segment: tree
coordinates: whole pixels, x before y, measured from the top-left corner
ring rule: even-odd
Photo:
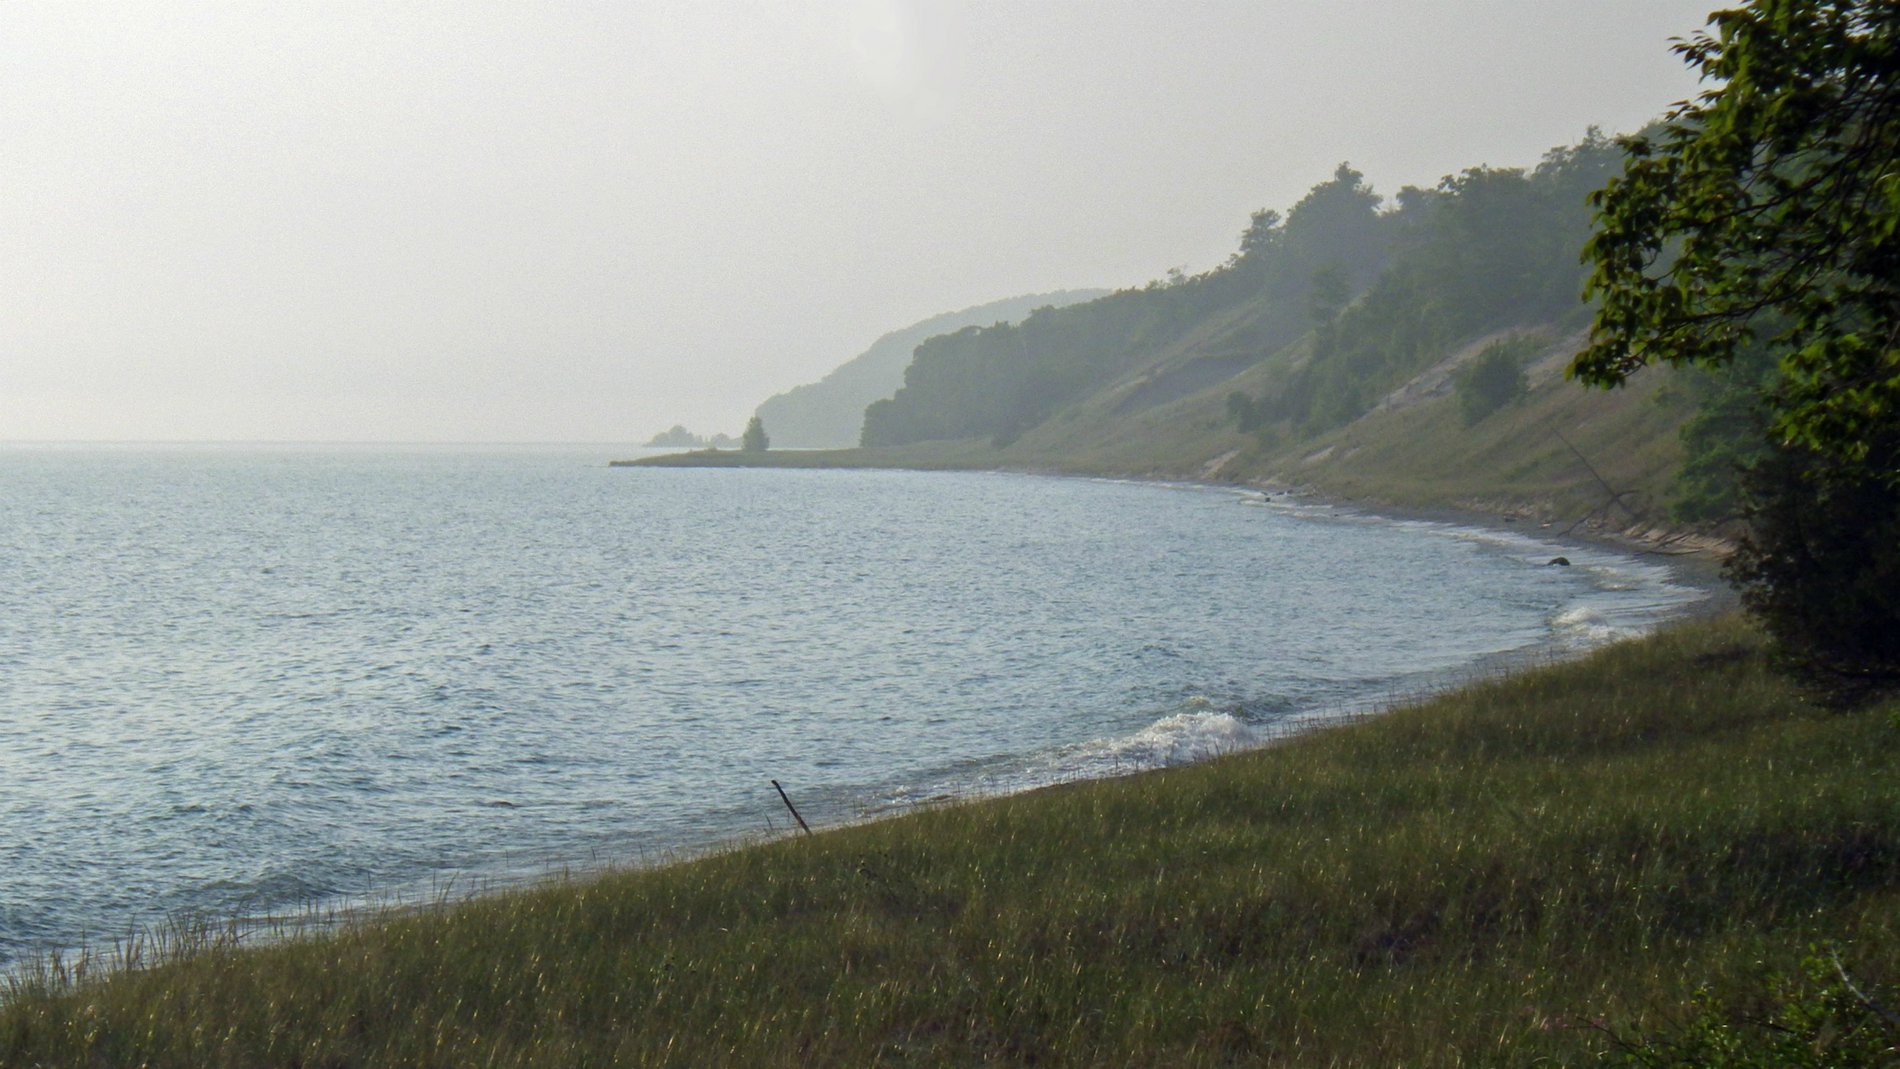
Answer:
[[[1888,676],[1900,674],[1900,495],[1881,479],[1842,477],[1826,457],[1802,446],[1779,446],[1745,469],[1740,480],[1740,491],[1749,529],[1727,567],[1744,603],[1801,665],[1847,676]]]
[[[1283,219],[1279,212],[1269,209],[1261,209],[1252,214],[1249,227],[1241,236],[1238,252],[1233,255],[1235,260],[1251,257],[1263,257],[1276,247],[1283,232]]]
[[[1332,322],[1349,302],[1354,292],[1343,264],[1333,263],[1317,270],[1312,274],[1307,299],[1308,310],[1315,327],[1323,328]]]
[[[1782,381],[1770,402],[1771,430],[1781,440],[1849,464],[1868,464],[1877,438],[1891,433],[1900,405],[1900,86],[1900,6],[1886,0],[1757,0],[1745,7],[1712,15],[1715,33],[1701,32],[1674,47],[1714,87],[1671,111],[1657,134],[1626,139],[1624,172],[1592,197],[1598,223],[1584,256],[1595,267],[1585,295],[1601,299],[1590,344],[1574,361],[1572,375],[1594,385],[1616,385],[1653,360],[1721,366],[1772,320],[1768,341],[1781,353]],[[1870,474],[1900,485],[1900,472],[1890,464]]]
[[[1303,288],[1317,268],[1335,269],[1349,285],[1357,285],[1364,276],[1375,273],[1385,258],[1385,242],[1378,213],[1381,198],[1365,182],[1362,174],[1342,161],[1331,180],[1315,186],[1290,209],[1278,246],[1290,254],[1291,264],[1303,269],[1290,281]]]
[[[744,452],[763,452],[768,450],[770,441],[760,417],[754,415],[750,419],[742,434],[741,447]]]
[[[1454,374],[1454,385],[1462,418],[1467,425],[1475,424],[1497,410],[1523,397],[1527,391],[1525,363],[1544,342],[1538,335],[1519,335],[1490,343],[1472,360]]]
[[[1652,361],[1725,368],[1754,345],[1765,346],[1778,363],[1760,397],[1769,440],[1740,482],[1748,535],[1729,568],[1747,604],[1804,664],[1857,673],[1900,671],[1900,598],[1888,593],[1900,584],[1900,85],[1900,5],[1888,0],[1754,0],[1745,7],[1712,15],[1712,27],[1675,46],[1713,87],[1672,110],[1653,134],[1626,139],[1624,170],[1592,197],[1597,225],[1584,253],[1593,270],[1585,295],[1599,299],[1590,343],[1571,366],[1572,375],[1596,386],[1615,386]]]

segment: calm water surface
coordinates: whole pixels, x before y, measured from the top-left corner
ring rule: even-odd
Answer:
[[[1544,567],[1558,547],[1491,533],[1285,507],[1224,490],[990,474],[608,469],[600,449],[0,446],[0,957],[103,941],[183,912],[229,916],[540,872],[553,865],[626,860],[784,827],[773,777],[814,817],[833,822],[949,794],[1007,790],[1176,762],[1252,744],[1286,723],[1415,690],[1508,650],[1576,646],[1643,629],[1701,596],[1659,566],[1596,550],[1561,547],[1577,567]]]

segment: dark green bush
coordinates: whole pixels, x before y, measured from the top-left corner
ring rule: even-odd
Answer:
[[[1454,384],[1461,413],[1466,424],[1474,424],[1499,409],[1522,397],[1527,390],[1524,367],[1543,343],[1536,335],[1520,335],[1491,343],[1476,357],[1455,373]]]
[[[1804,666],[1847,676],[1891,676],[1900,674],[1900,487],[1870,473],[1900,461],[1899,435],[1874,445],[1873,463],[1852,469],[1797,446],[1776,447],[1743,474],[1742,487],[1749,528],[1727,569],[1744,602],[1788,653]]]

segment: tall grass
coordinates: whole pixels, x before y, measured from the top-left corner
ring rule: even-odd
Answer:
[[[1855,974],[1872,985],[1892,981],[1900,948],[1900,709],[1822,709],[1767,671],[1758,639],[1735,620],[1698,622],[1582,660],[1481,683],[1375,720],[1193,767],[956,806],[677,864],[516,891],[250,949],[206,939],[133,969],[76,979],[50,972],[19,981],[0,1013],[0,1062],[9,1065],[291,1066],[878,1065],[1028,1064],[1089,1066],[1586,1064],[1605,1046],[1606,1029],[1649,1028],[1687,1005],[1696,990],[1747,991],[1769,970],[1790,970],[1812,939],[1839,941]]]

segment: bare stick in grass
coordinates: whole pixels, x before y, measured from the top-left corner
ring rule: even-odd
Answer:
[[[775,778],[771,782],[798,825],[807,836],[813,833],[796,809],[783,788]]]

